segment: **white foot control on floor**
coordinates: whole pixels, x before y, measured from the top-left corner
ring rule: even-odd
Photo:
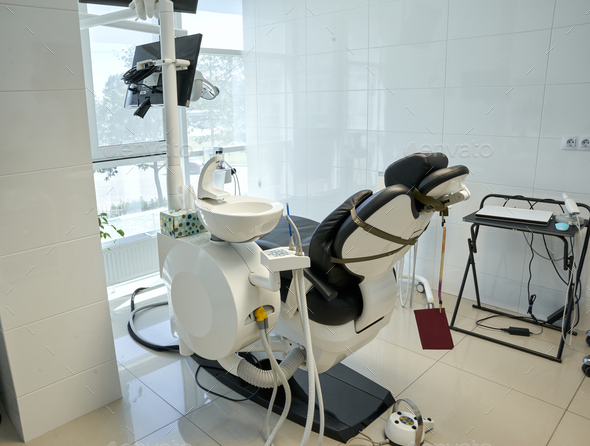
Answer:
[[[401,446],[418,446],[424,441],[425,433],[434,428],[434,421],[430,418],[423,418],[417,406],[410,399],[398,399],[393,407],[393,412],[387,422],[385,433],[388,439],[396,445]],[[397,410],[401,401],[405,402],[410,406],[414,413],[406,412]]]

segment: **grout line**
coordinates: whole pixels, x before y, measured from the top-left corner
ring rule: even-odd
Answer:
[[[60,383],[73,378],[89,371],[100,367],[111,362],[117,362],[115,356],[113,358],[98,364],[92,366],[77,373],[73,375],[69,375],[65,378],[60,379],[57,381],[50,383],[39,388],[18,396],[17,399],[20,399],[24,397],[43,390]]]
[[[70,239],[44,245],[37,247],[11,253],[6,254],[0,256],[0,260],[7,258],[11,256],[15,256],[20,254],[29,253],[38,250],[44,250],[51,247],[63,245],[64,244],[78,241],[93,238],[99,235],[97,234],[88,235],[80,237]]]
[[[553,431],[546,444],[548,446],[551,441],[556,432],[564,417],[567,412],[565,409],[562,415],[556,425]]]
[[[64,166],[48,168],[32,170],[30,171],[19,172],[4,174],[0,174],[0,179],[4,178],[17,176],[22,175],[29,175],[39,173],[50,172],[68,169],[75,169],[83,167],[88,167],[92,169],[93,164],[91,160],[90,162],[81,164],[77,164],[69,166]]]
[[[545,112],[545,100],[547,85],[548,74],[549,70],[551,54],[551,46],[553,39],[553,25],[555,20],[555,16],[557,1],[554,1],[554,7],[552,21],[552,28],[550,32],[549,39],[549,45],[548,43],[549,50],[547,54],[544,82],[543,92],[541,104],[541,113],[539,127],[539,131],[537,149],[537,155],[535,161],[535,167],[533,179],[533,194],[534,196],[537,176],[537,170],[539,158],[540,145],[542,132],[543,128],[543,124]],[[524,278],[524,271],[523,273],[523,280]]]
[[[28,326],[42,322],[52,319],[57,318],[70,313],[85,309],[91,306],[106,303],[108,308],[108,300],[102,298],[100,300],[67,310],[57,314],[39,319],[25,323],[20,325],[6,330],[2,330],[2,333],[9,333],[13,331],[25,328],[28,328]],[[110,315],[110,308],[109,313]]]
[[[448,52],[449,32],[450,10],[451,9],[450,0],[447,0],[447,25],[446,29],[445,52],[445,65],[443,85],[443,93],[442,116],[441,139],[441,144],[445,145],[444,144],[445,127],[446,103],[447,74],[448,60]]]

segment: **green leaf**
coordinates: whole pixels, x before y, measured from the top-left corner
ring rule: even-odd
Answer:
[[[116,230],[117,233],[122,237],[124,237],[124,231],[122,230]]]

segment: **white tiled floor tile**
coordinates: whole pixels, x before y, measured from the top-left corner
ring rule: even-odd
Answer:
[[[138,446],[162,446],[167,445],[172,446],[183,445],[216,446],[219,444],[192,423],[187,419],[183,417],[139,440],[133,445]]]
[[[568,411],[584,417],[590,420],[590,406],[587,401],[590,401],[590,379],[584,379],[574,398],[568,407]]]
[[[379,332],[377,338],[399,346],[435,360],[439,359],[449,352],[449,350],[423,350],[421,343],[414,313],[414,310],[419,310],[427,307],[423,304],[418,302],[418,298],[425,296],[415,293],[412,308],[407,303],[405,308],[397,301],[390,323]],[[459,315],[455,325],[466,330],[470,324],[472,320]],[[455,331],[451,331],[454,344],[456,345],[467,335]],[[446,306],[445,311],[449,320],[453,309]]]
[[[512,33],[550,28],[552,24],[554,0],[486,0],[475,2],[467,0],[451,0],[449,6],[449,39],[471,37],[496,34]]]
[[[169,424],[173,421],[180,418],[181,414],[175,410],[129,372],[120,366],[119,371],[123,398],[81,417],[74,420],[35,439],[28,444],[42,446],[83,444],[107,445],[114,441],[116,444],[131,443]]]
[[[439,362],[429,370],[399,396],[409,398],[417,404],[423,414],[433,419],[435,423],[434,431],[426,437],[433,444],[467,444],[528,445],[535,446],[547,443],[564,410],[518,392],[514,388],[511,392],[509,388]],[[468,341],[467,337],[459,346]]]
[[[249,401],[236,404],[222,399],[217,399],[211,403],[189,414],[187,418],[208,435],[223,446],[242,445],[264,445],[264,438],[266,414],[266,409]],[[293,446],[300,444],[304,428],[286,419],[281,429],[275,438],[275,445]],[[324,437],[323,444],[328,446],[337,445],[337,441]],[[271,429],[280,416],[274,413],[271,419]],[[309,444],[315,444],[317,440],[317,433],[312,433]]]
[[[586,445],[590,436],[590,420],[569,412],[566,412],[547,446],[579,446]]]
[[[212,391],[221,394],[225,394],[231,390],[221,384],[204,369],[199,370],[199,382],[209,390],[203,390],[196,384],[195,375],[198,364],[190,357],[186,358],[178,355],[170,355],[165,357],[152,355],[146,355],[125,363],[125,368],[144,383],[153,391],[178,411],[184,415],[209,403],[218,397],[208,392]]]
[[[488,341],[471,337],[467,337],[451,352],[440,361],[498,383],[533,397],[564,409],[568,406],[584,377],[580,370],[583,354],[570,350],[564,353],[563,362],[558,363]],[[503,338],[510,336],[509,342],[520,342],[528,348],[539,351],[548,352],[554,346],[547,342],[531,338],[520,340],[513,336],[507,335]]]
[[[344,364],[366,377],[386,388],[394,395],[398,395],[422,374],[434,364],[435,360],[380,339],[376,339],[344,360]]]

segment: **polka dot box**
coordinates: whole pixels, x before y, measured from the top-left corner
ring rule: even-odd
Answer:
[[[188,211],[178,210],[180,211],[166,212],[160,212],[160,227],[161,233],[172,237],[177,238],[192,235],[199,233],[206,232],[206,230],[199,219],[197,211],[186,212]]]

